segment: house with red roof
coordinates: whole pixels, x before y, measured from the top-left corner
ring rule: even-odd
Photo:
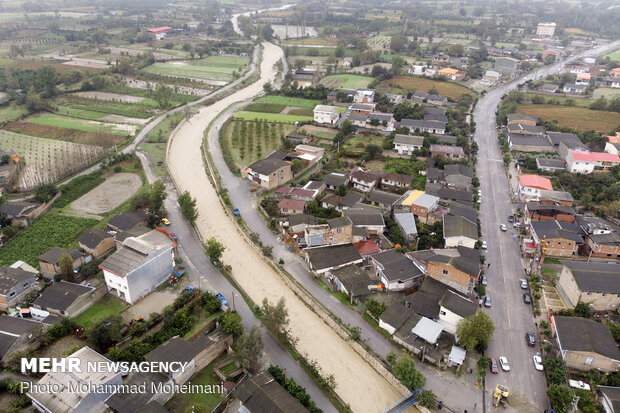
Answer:
[[[553,190],[553,188],[550,179],[536,175],[527,174],[519,176],[519,193],[523,201],[527,201],[538,198],[541,190]]]
[[[363,241],[352,244],[357,247],[360,253],[361,256],[365,258],[370,255],[373,254],[380,252],[381,250],[373,239],[370,239]]]
[[[620,157],[616,154],[601,152],[592,152],[571,150],[567,153],[566,158],[567,170],[574,173],[589,174],[595,172],[605,172],[615,165],[620,165]]]
[[[305,206],[307,201],[296,199],[288,198],[284,198],[279,201],[277,205],[283,215],[303,214]]]
[[[147,30],[147,31],[151,37],[155,40],[161,40],[166,37],[166,36],[172,29],[172,27],[167,26],[163,26],[161,27],[151,28]]]

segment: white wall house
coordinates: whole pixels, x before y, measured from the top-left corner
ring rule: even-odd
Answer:
[[[617,154],[609,153],[578,151],[572,150],[567,153],[566,158],[567,170],[576,173],[588,174],[592,173],[596,170],[599,171],[603,171],[616,165],[620,165],[620,158]]]
[[[320,124],[335,125],[338,119],[338,114],[335,106],[323,105],[317,105],[314,109],[314,121]]]
[[[415,150],[423,147],[424,138],[421,136],[414,136],[408,135],[396,134],[394,138],[394,150],[399,154],[412,155]]]
[[[455,336],[457,323],[465,318],[475,314],[477,310],[477,304],[455,292],[448,290],[444,295],[440,303],[439,319],[438,323],[442,325],[445,331]]]
[[[169,278],[173,271],[174,265],[174,255],[173,248],[177,245],[166,232],[154,230],[137,237],[129,237],[123,242],[123,246],[105,260],[99,268],[103,270],[104,276],[109,292],[113,292],[130,304],[134,303],[144,297]]]

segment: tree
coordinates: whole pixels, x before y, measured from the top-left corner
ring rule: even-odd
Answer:
[[[387,305],[385,303],[379,302],[373,299],[368,299],[366,302],[366,309],[374,318],[378,320],[382,313],[387,309]]]
[[[307,65],[307,61],[303,59],[299,58],[295,59],[293,66],[295,70],[301,70]]]
[[[222,315],[218,318],[218,323],[226,333],[233,334],[234,337],[239,337],[243,332],[243,326],[241,323],[241,316],[237,312],[233,311]]]
[[[423,388],[426,382],[424,375],[421,372],[417,371],[415,361],[410,356],[403,352],[394,366],[394,375],[400,380],[403,385],[412,390],[417,390]]]
[[[547,381],[549,385],[561,385],[566,384],[567,379],[565,372],[565,364],[563,358],[549,356],[543,358],[543,364],[547,373]]]
[[[295,174],[296,174],[302,170],[303,170],[304,166],[303,162],[299,159],[293,159],[291,163],[291,169],[294,175]]]
[[[261,364],[261,359],[263,351],[263,345],[262,338],[260,334],[259,327],[255,325],[250,332],[243,332],[238,339],[234,349],[235,350],[234,357],[239,363],[243,367],[255,374],[260,370]]]
[[[59,261],[59,267],[63,278],[67,281],[72,281],[74,273],[73,263],[73,259],[68,253],[64,253],[61,257]]]
[[[160,180],[156,180],[151,186],[149,196],[149,200],[153,214],[160,215],[161,211],[163,207],[163,203],[167,196],[165,189],[165,184]]]
[[[571,405],[572,399],[571,390],[564,386],[556,385],[552,385],[547,390],[547,395],[549,399],[552,406],[557,413],[564,413],[568,412]]]
[[[221,305],[221,303],[219,299],[217,299],[214,295],[209,292],[205,292],[202,296],[203,307],[208,314],[210,314],[214,313],[220,309]]]
[[[261,30],[261,34],[264,39],[268,41],[273,39],[274,32],[270,24],[267,24],[263,26]]]
[[[47,65],[40,67],[37,71],[37,79],[39,86],[43,91],[43,98],[51,98],[56,96],[57,92],[56,85],[59,79],[59,76],[54,67]]]
[[[186,191],[178,197],[178,201],[181,208],[181,212],[190,223],[194,224],[198,216],[198,211],[196,205],[196,199],[191,196],[188,191]]]
[[[112,315],[104,318],[94,325],[89,332],[88,337],[90,342],[96,350],[103,353],[107,351],[112,346],[118,342],[122,337],[121,331],[123,326],[121,315]]]
[[[336,188],[335,190],[335,194],[342,197],[346,195],[347,193],[347,186],[343,184],[339,184]]]
[[[51,183],[46,184],[41,184],[37,186],[34,190],[34,196],[37,201],[44,203],[48,202],[55,196],[58,191],[57,187]]]
[[[379,146],[370,144],[372,145],[370,145],[366,146],[365,151],[368,155],[369,159],[373,159],[383,152],[382,151],[382,150]]]
[[[222,243],[218,241],[213,236],[207,240],[207,244],[204,246],[205,252],[213,263],[218,263],[220,260],[225,249],[225,247]]]
[[[172,88],[158,82],[156,89],[153,93],[153,97],[157,102],[161,108],[169,108],[173,92]]]
[[[417,402],[422,406],[432,410],[435,409],[437,402],[437,398],[433,391],[431,390],[425,390],[421,392],[420,392],[417,397]]]
[[[288,311],[285,306],[285,301],[282,296],[276,305],[271,304],[265,297],[262,303],[261,312],[263,321],[268,328],[282,338],[290,340],[288,328],[289,319],[288,316]]]
[[[346,120],[341,124],[340,129],[341,134],[342,132],[343,137],[345,137],[349,135],[353,132],[353,125],[351,121],[347,120]]]
[[[589,318],[591,316],[592,312],[591,308],[588,304],[581,302],[579,303],[578,303],[574,309],[574,312],[577,317]]]
[[[483,312],[479,312],[476,314],[465,318],[459,321],[457,325],[456,334],[458,341],[465,349],[470,350],[479,347],[485,347],[493,333],[495,327],[493,322],[487,314]]]

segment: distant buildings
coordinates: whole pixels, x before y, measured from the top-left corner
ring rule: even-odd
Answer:
[[[547,22],[549,23],[542,22],[537,25],[536,35],[538,36],[545,37],[553,37],[556,27],[556,23],[552,22]]]
[[[338,119],[338,114],[335,106],[322,105],[318,105],[313,109],[314,118],[314,122],[320,124],[324,124],[332,126],[334,125]]]

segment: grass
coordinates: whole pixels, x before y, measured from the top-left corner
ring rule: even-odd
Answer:
[[[241,67],[247,66],[250,62],[250,57],[220,56],[210,56],[200,60],[200,63],[206,64],[210,66],[221,66],[228,67],[232,66]]]
[[[397,89],[403,92],[416,91],[428,92],[431,89],[435,88],[440,95],[456,99],[464,94],[474,95],[475,92],[463,86],[450,82],[434,80],[422,77],[410,76],[397,76],[381,83],[379,88],[380,90]]]
[[[616,61],[616,62],[620,61],[620,50],[616,50],[614,51],[609,53],[604,56],[605,57],[610,57],[608,58],[612,61]]]
[[[360,135],[356,135],[346,141],[342,148],[352,152],[364,152],[366,146],[375,145],[381,148],[386,139],[384,136],[371,134],[366,135],[362,134]]]
[[[174,409],[175,412],[211,412],[224,398],[224,394],[216,392],[208,394],[196,393],[189,392],[183,393],[173,399]],[[213,370],[216,363],[222,361],[226,356],[226,354],[222,354],[200,372],[192,378],[191,383],[195,385],[221,385],[221,380],[215,374]]]
[[[328,87],[336,89],[339,88],[351,89],[364,88],[368,87],[373,78],[364,76],[345,74],[334,75],[328,76],[321,80],[321,83]]]
[[[100,320],[108,316],[119,314],[126,306],[120,299],[109,294],[107,294],[81,314],[75,318],[76,323],[82,326],[86,329],[90,328]]]
[[[272,113],[277,114],[281,112],[286,106],[281,104],[273,103],[253,103],[243,108],[247,111],[263,113]]]
[[[238,364],[236,362],[232,361],[224,366],[222,366],[219,370],[226,376],[227,376],[238,368]]]
[[[80,109],[69,106],[59,105],[58,108],[57,113],[65,116],[83,119],[90,120],[99,120],[107,116],[108,114],[103,113],[85,109]]]
[[[12,106],[8,106],[0,108],[0,122],[4,122],[16,120],[22,116],[27,113],[26,109],[22,107]]]
[[[278,104],[285,106],[294,106],[299,107],[314,108],[316,105],[321,104],[321,100],[306,99],[273,95],[261,97],[255,100],[255,102],[260,103]]]
[[[197,61],[196,63],[188,62],[184,65],[170,63],[158,62],[141,69],[146,72],[164,75],[212,80],[229,81],[233,79],[233,72],[243,71],[243,66],[219,63],[215,64],[209,64],[206,62]]]
[[[147,134],[147,142],[154,143],[167,142],[171,132],[178,124],[182,120],[184,115],[182,112],[179,112],[169,116],[156,126],[152,131]]]
[[[77,177],[70,182],[58,188],[62,191],[61,197],[55,202],[54,207],[59,208],[64,208],[80,197],[104,182],[105,178],[99,170],[90,174]]]
[[[336,298],[343,304],[350,307],[355,307],[355,305],[351,304],[348,295],[340,291],[336,292],[332,291],[325,283],[324,281],[320,279],[316,279],[319,285],[326,291]]]
[[[249,112],[243,111],[234,115],[234,118],[238,119],[249,120],[265,120],[271,122],[291,123],[307,121],[311,121],[314,117],[310,116],[286,115],[267,113]]]
[[[620,89],[616,88],[598,88],[594,90],[593,95],[593,99],[595,100],[601,97],[604,97],[609,100],[620,96]]]
[[[74,118],[53,114],[43,114],[28,120],[32,123],[79,130],[86,132],[96,132],[101,130],[118,135],[128,135],[129,133],[125,130],[119,129],[114,126],[114,124],[106,124]]]
[[[165,163],[166,151],[167,143],[143,143],[140,147],[146,154],[150,160],[152,164],[154,172],[158,177],[164,177],[168,176],[168,172]]]
[[[609,133],[620,124],[620,113],[603,111],[597,111],[579,107],[570,107],[551,105],[539,105],[529,104],[525,105],[519,105],[516,112],[535,116],[545,121],[557,121],[560,126],[565,126],[575,128],[580,131],[585,131],[592,130],[604,133]]]

